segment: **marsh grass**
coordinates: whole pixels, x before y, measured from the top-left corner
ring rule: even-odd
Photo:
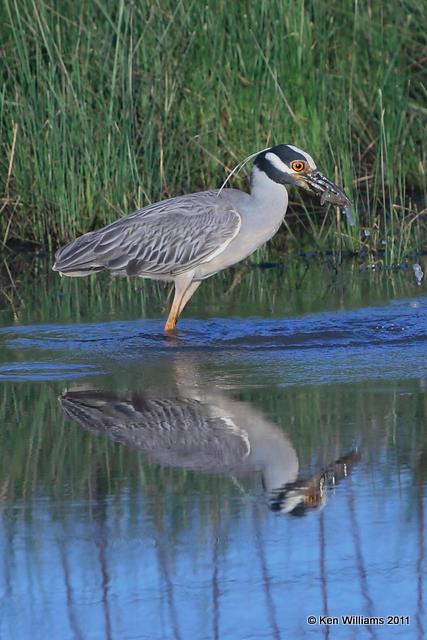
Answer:
[[[0,117],[0,182],[3,194],[0,206],[0,242],[29,241],[49,249],[147,203],[168,196],[220,185],[227,171],[244,156],[271,143],[290,142],[309,151],[327,174],[341,182],[354,200],[359,217],[355,229],[339,222],[333,210],[321,213],[306,199],[288,218],[287,247],[359,251],[363,246],[371,256],[384,249],[383,261],[392,263],[411,251],[425,249],[425,133],[427,120],[425,59],[427,48],[427,16],[423,0],[407,0],[397,3],[285,0],[227,2],[223,0],[134,2],[97,0],[87,3],[65,1],[5,0],[0,7],[1,64]],[[283,233],[275,241],[283,245]]]
[[[329,258],[290,259],[282,263],[258,261],[255,256],[237,268],[224,271],[205,281],[185,311],[184,318],[210,318],[226,316],[249,316],[282,317],[335,309],[342,307],[355,308],[361,305],[378,305],[391,298],[416,297],[425,290],[425,281],[418,285],[410,264],[396,270],[361,270],[361,264],[353,259],[338,265],[332,254]],[[60,278],[52,271],[50,259],[35,259],[18,254],[13,261],[4,260],[0,265],[0,324],[104,322],[111,320],[137,320],[141,318],[158,318],[165,315],[170,304],[168,284],[137,278],[115,278],[105,273],[82,279]],[[418,259],[423,272],[427,272],[427,260]]]

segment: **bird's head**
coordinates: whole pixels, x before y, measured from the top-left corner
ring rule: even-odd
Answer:
[[[311,481],[298,481],[286,484],[285,486],[272,492],[270,499],[270,507],[272,511],[298,516],[304,516],[310,511],[323,508],[327,501],[327,495],[325,483],[322,477],[318,478],[314,477]]]
[[[292,185],[309,191],[320,197],[322,205],[327,202],[341,207],[352,224],[351,209],[351,202],[344,192],[333,182],[321,173],[310,155],[294,146],[281,144],[262,151],[256,157],[254,165],[258,170],[265,173],[270,180],[283,185]]]

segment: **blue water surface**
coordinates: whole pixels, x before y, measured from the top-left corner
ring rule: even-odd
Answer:
[[[255,314],[199,320],[189,312],[174,337],[162,334],[163,318],[77,322],[6,324],[0,327],[1,438],[0,485],[1,533],[0,638],[15,639],[203,639],[257,640],[265,638],[424,638],[426,633],[426,539],[427,297],[391,298],[380,303],[276,317]],[[342,615],[378,618],[369,624],[343,625]],[[338,623],[322,624],[320,616],[338,617]]]

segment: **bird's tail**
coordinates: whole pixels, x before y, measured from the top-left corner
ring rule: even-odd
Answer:
[[[55,262],[52,269],[63,275],[71,277],[83,277],[101,271],[105,268],[100,261],[94,250],[97,241],[96,232],[89,232],[79,237],[60,249],[55,255]]]

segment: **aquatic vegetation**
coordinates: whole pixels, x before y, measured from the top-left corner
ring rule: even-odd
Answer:
[[[250,152],[276,142],[290,142],[310,151],[321,169],[345,187],[355,204],[356,226],[351,228],[330,210],[323,214],[306,198],[287,216],[287,229],[275,243],[321,250],[383,252],[382,260],[392,264],[410,251],[425,249],[425,162],[426,98],[425,64],[427,17],[421,0],[408,0],[400,3],[283,1],[231,3],[210,0],[200,3],[163,1],[131,3],[98,1],[93,3],[43,2],[5,0],[0,9],[1,63],[0,118],[0,181],[3,191],[0,204],[0,241],[25,242],[51,248],[151,201],[220,184],[231,167]]]
[[[262,255],[255,255],[238,268],[227,270],[206,281],[203,291],[197,291],[189,305],[188,317],[206,318],[248,315],[272,318],[345,307],[352,308],[363,300],[373,305],[380,304],[391,297],[411,297],[420,295],[419,282],[424,283],[416,275],[415,265],[406,264],[396,269],[373,269],[374,265],[362,268],[356,260],[343,262],[339,270],[334,255],[323,259],[290,259],[285,263],[265,262]],[[142,318],[158,318],[166,315],[170,285],[157,281],[135,278],[115,278],[106,273],[85,279],[59,278],[51,269],[51,260],[33,257],[20,254],[13,260],[0,262],[0,323],[57,322],[62,323],[103,321],[107,318],[125,320],[138,320]],[[417,266],[425,273],[427,268],[424,257]]]

